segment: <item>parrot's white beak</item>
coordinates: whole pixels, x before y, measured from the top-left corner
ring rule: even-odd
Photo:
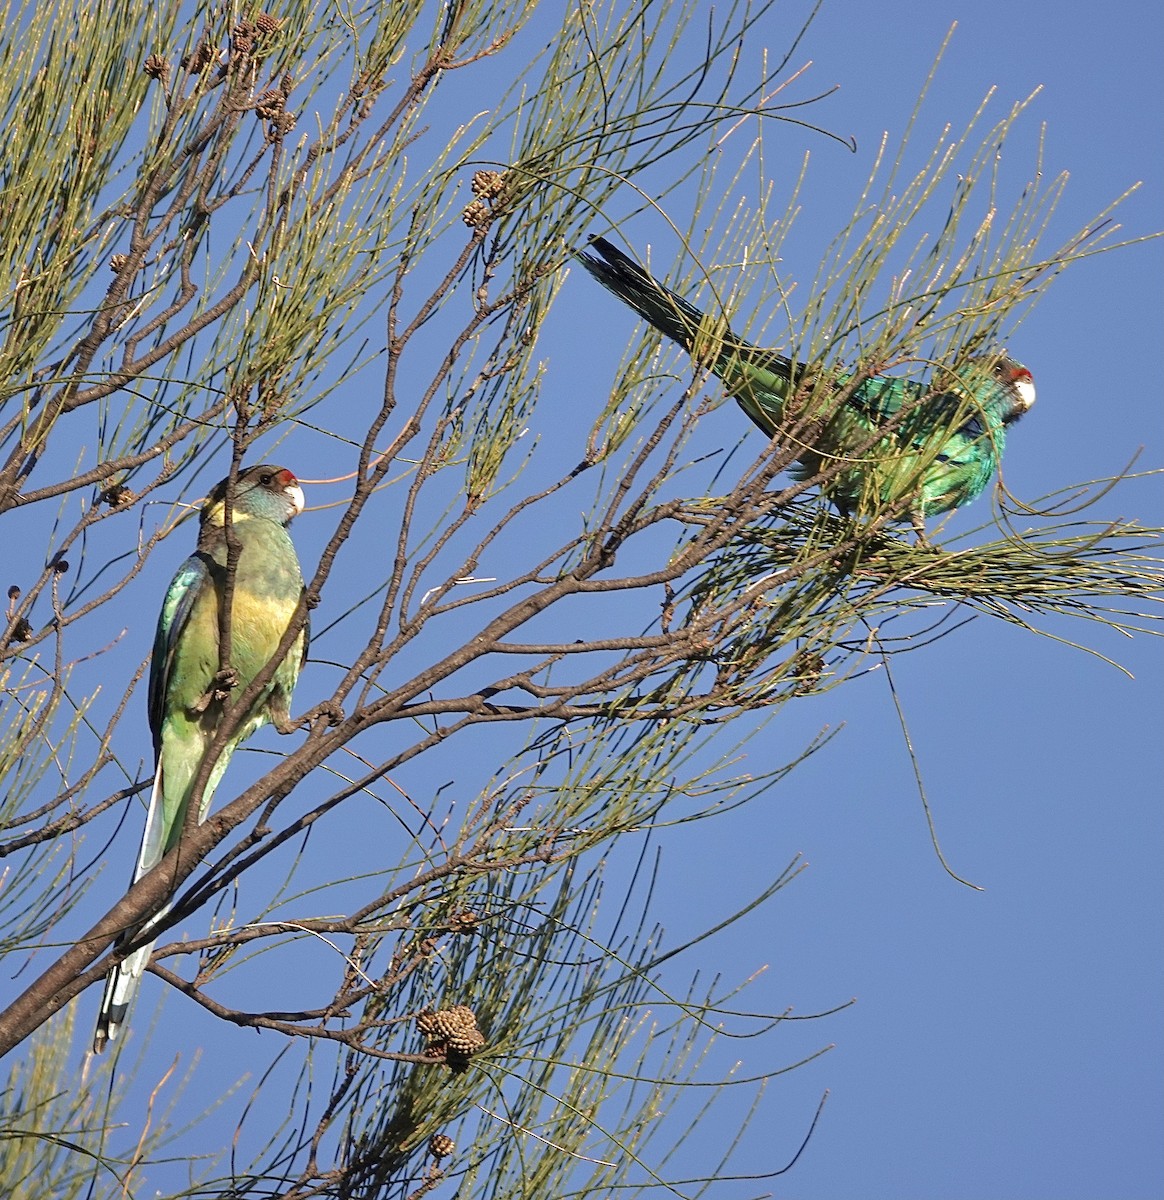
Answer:
[[[1013,386],[1019,402],[1024,410],[1029,410],[1035,402],[1036,396],[1036,391],[1033,379],[1029,372],[1024,372],[1014,377]]]
[[[287,484],[283,490],[291,503],[294,511],[294,515],[298,515],[304,511],[305,505],[305,498],[304,493],[297,481]]]

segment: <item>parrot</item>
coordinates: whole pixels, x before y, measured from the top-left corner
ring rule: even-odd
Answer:
[[[942,389],[906,379],[876,374],[853,384],[854,374],[837,372],[829,382],[834,392],[845,397],[822,411],[822,425],[791,468],[794,479],[807,480],[840,460],[851,463],[826,484],[826,495],[843,515],[877,510],[880,506],[899,505],[924,542],[924,518],[950,511],[979,497],[996,472],[1004,449],[1007,429],[1032,407],[1036,390],[1030,370],[1004,353],[968,360]],[[751,420],[769,437],[780,436],[790,415],[785,410],[802,380],[810,388],[809,368],[775,351],[759,348],[734,335],[723,321],[715,322],[662,284],[605,239],[596,236],[578,257],[589,273],[658,330],[679,344],[718,377]],[[871,442],[877,430],[899,417],[880,440]]]
[[[304,494],[295,475],[285,467],[263,464],[239,472],[231,504],[231,530],[239,546],[231,604],[229,677],[220,672],[219,622],[228,558],[226,519],[227,479],[214,486],[201,510],[197,548],[176,573],[165,594],[153,644],[148,689],[148,714],[156,767],[143,838],[132,882],[137,882],[179,844],[195,778],[222,721],[231,697],[241,697],[275,652],[292,619],[305,588],[288,525],[304,508]],[[307,649],[309,634],[306,624],[262,692],[255,698],[215,762],[201,796],[198,821],[205,820],[213,794],[236,748],[267,721],[290,733],[289,705]],[[107,975],[93,1043],[94,1054],[120,1035],[155,942],[134,949]],[[119,944],[139,935],[168,911],[169,904],[142,926],[121,933]]]

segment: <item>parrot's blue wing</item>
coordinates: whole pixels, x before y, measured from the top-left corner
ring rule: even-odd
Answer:
[[[906,402],[916,406],[899,430],[897,438],[902,445],[921,447],[936,430],[944,430],[952,449],[962,449],[980,443],[987,433],[981,413],[967,410],[969,406],[963,393],[953,390],[924,398],[924,388],[916,382],[885,377],[875,377],[863,382],[845,403],[875,423],[887,422],[899,413]],[[958,455],[942,453],[937,456],[937,461],[945,462]],[[952,429],[949,424],[960,416],[962,421]]]
[[[907,401],[914,401],[922,394],[920,386],[912,381],[883,376],[874,376],[863,381],[845,401],[846,405],[860,413],[876,424],[893,418]],[[842,387],[852,376],[843,375],[837,378]]]
[[[152,653],[148,695],[148,716],[155,743],[155,752],[159,747],[161,728],[165,713],[167,687],[176,648],[189,618],[195,600],[203,587],[212,585],[206,559],[200,554],[194,554],[184,562],[172,580],[165,596],[158,622]]]
[[[960,413],[964,418],[957,427],[949,430],[941,453],[937,454],[937,461],[943,463],[953,461],[959,463],[981,456],[987,449],[988,431],[982,415],[977,412],[965,413],[967,405],[964,397],[955,393],[947,393],[937,398],[929,428],[940,428]]]

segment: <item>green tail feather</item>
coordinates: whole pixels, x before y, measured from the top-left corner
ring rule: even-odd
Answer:
[[[711,318],[671,291],[605,239],[596,236],[589,244],[595,254],[579,254],[580,262],[603,285],[657,329],[684,348],[698,362],[719,377],[755,423],[770,437],[779,428],[792,383],[800,378],[803,368],[784,355],[759,348],[733,334],[725,318]]]

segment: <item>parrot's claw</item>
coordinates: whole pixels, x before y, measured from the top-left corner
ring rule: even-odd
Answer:
[[[291,718],[288,713],[272,714],[272,723],[277,732],[284,735],[293,733],[304,727],[313,726],[318,719],[325,718],[326,727],[340,724],[344,719],[345,714],[341,706],[333,701],[324,701],[310,709],[297,718]]]
[[[232,667],[227,667],[218,671],[213,678],[210,687],[194,706],[194,712],[203,713],[213,702],[221,702],[227,699],[232,691],[239,685],[240,679],[239,673]]]
[[[910,513],[910,520],[919,546],[934,553],[941,553],[940,548],[933,545],[928,538],[923,514],[917,509]]]

